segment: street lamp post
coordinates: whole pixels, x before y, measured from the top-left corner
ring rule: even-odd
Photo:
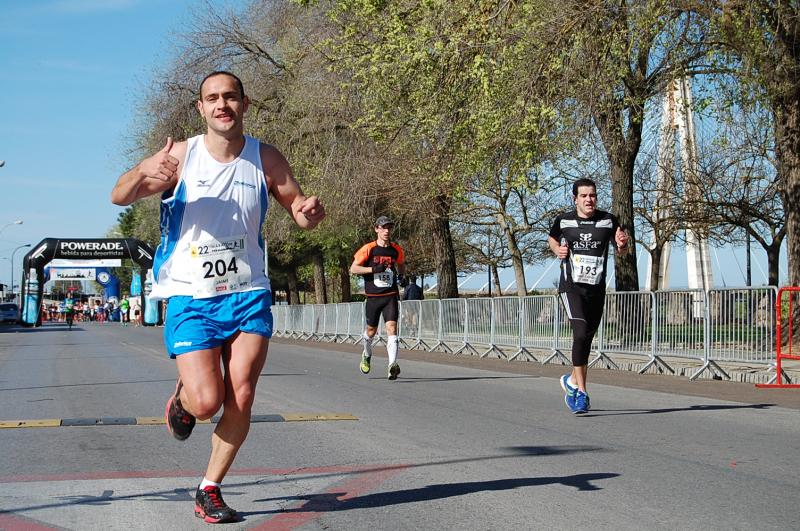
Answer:
[[[11,292],[15,302],[16,302],[16,296],[14,290],[14,258],[15,254],[18,250],[22,248],[31,247],[33,244],[24,244],[15,248],[12,253],[11,264]]]
[[[0,229],[0,233],[6,228],[12,225],[19,225],[23,224],[23,221],[21,220],[16,220],[14,221],[6,224],[1,228]]]

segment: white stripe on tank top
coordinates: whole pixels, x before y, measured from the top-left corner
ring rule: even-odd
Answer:
[[[260,232],[268,207],[268,196],[260,153],[260,141],[245,135],[245,145],[239,157],[228,163],[221,163],[211,156],[204,143],[204,134],[187,139],[187,151],[182,171],[174,190],[163,195],[161,206],[161,240],[154,257],[154,284],[150,297],[164,299],[178,294],[202,298],[227,293],[271,288],[265,272],[264,245]]]

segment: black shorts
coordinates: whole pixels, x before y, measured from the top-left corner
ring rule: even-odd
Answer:
[[[372,327],[379,326],[380,316],[383,315],[384,322],[397,321],[399,316],[398,294],[395,293],[383,296],[368,296],[366,299],[365,308],[366,324]]]

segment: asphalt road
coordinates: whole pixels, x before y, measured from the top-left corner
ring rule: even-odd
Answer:
[[[672,376],[643,376],[600,370],[590,372],[593,411],[577,418],[567,411],[557,379],[563,367],[401,351],[402,374],[394,383],[385,379],[385,358],[376,356],[370,376],[359,374],[357,346],[275,340],[260,383],[249,437],[222,489],[227,502],[242,513],[243,520],[224,529],[388,530],[493,529],[797,529],[800,515],[800,401],[797,390],[756,390],[752,385],[723,382],[692,382]],[[213,425],[199,425],[188,442],[176,442],[158,422],[175,379],[174,363],[162,352],[161,329],[81,324],[71,331],[53,324],[38,329],[0,328],[0,422],[0,517],[0,529],[199,529],[209,526],[194,517],[192,495],[205,467]],[[57,426],[65,422],[90,426]]]

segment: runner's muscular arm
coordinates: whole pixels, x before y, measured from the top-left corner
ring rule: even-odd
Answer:
[[[294,178],[288,162],[284,156],[273,146],[261,143],[261,157],[268,189],[276,199],[287,211],[299,227],[306,229],[313,229],[325,216],[324,207],[316,196],[307,197],[303,194],[298,182]]]
[[[166,144],[160,151],[142,161],[119,178],[111,193],[112,203],[122,206],[127,206],[139,199],[145,197],[171,189],[176,185],[185,158],[187,147],[187,141],[174,143],[171,137],[168,137]]]
[[[365,275],[370,274],[373,272],[371,267],[366,266],[362,265],[356,260],[354,260],[350,267],[350,273],[356,275]]]
[[[350,273],[356,275],[366,275],[372,273],[372,267],[364,265],[368,260],[369,254],[368,249],[369,249],[368,245],[362,246],[356,253],[353,261],[350,267]]]

